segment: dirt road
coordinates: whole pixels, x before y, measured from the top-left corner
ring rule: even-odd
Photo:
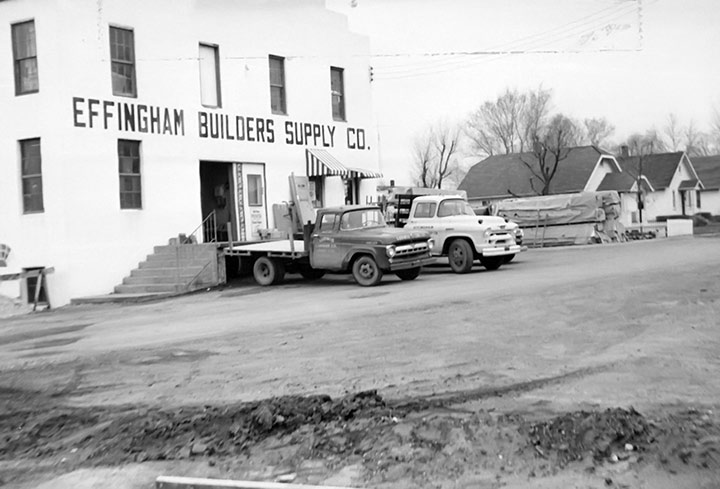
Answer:
[[[720,334],[720,237],[709,236],[576,248],[533,250],[497,271],[455,275],[444,267],[430,268],[412,283],[388,277],[379,288],[359,288],[343,275],[309,283],[293,278],[281,287],[261,288],[244,281],[231,287],[159,302],[127,306],[86,306],[2,319],[0,330],[0,387],[3,430],[14,430],[0,447],[0,478],[14,486],[93,487],[88,481],[113,480],[113,487],[146,487],[161,472],[272,480],[282,473],[294,481],[376,487],[556,487],[561,486],[602,487],[712,487],[719,482]],[[628,439],[640,446],[623,452]],[[573,434],[573,439],[560,439],[558,432]],[[319,396],[303,400],[281,396]]]

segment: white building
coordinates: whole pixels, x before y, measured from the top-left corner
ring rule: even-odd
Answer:
[[[375,194],[379,170],[370,90],[368,38],[349,32],[345,16],[325,9],[324,0],[39,0],[0,0],[0,64],[8,69],[0,70],[0,170],[0,242],[12,249],[0,274],[53,266],[48,289],[54,307],[65,304],[73,297],[109,293],[154,247],[181,233],[192,233],[213,210],[234,240],[258,240],[259,230],[275,226],[271,205],[290,201],[289,174],[310,176],[317,206],[365,201]],[[0,294],[16,297],[28,294],[26,285],[17,280],[0,282]]]

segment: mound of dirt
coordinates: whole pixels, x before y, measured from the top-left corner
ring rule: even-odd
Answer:
[[[403,480],[422,488],[440,481],[476,480],[478,472],[492,478],[510,474],[532,477],[553,474],[575,463],[594,466],[616,463],[634,464],[651,463],[672,472],[690,468],[712,471],[720,471],[720,424],[711,411],[685,410],[651,419],[632,409],[565,412],[550,419],[529,422],[521,414],[465,410],[448,406],[427,409],[427,403],[415,402],[393,407],[374,391],[361,392],[334,399],[324,395],[279,397],[257,402],[218,406],[191,406],[174,409],[129,406],[112,408],[72,407],[60,405],[57,399],[7,391],[10,397],[24,396],[23,408],[13,403],[13,409],[0,415],[0,461],[17,463],[16,467],[32,467],[41,462],[57,471],[69,471],[80,467],[113,466],[136,462],[196,459],[232,467],[238,460],[255,458],[267,466],[282,465],[287,472],[300,471],[310,460],[323,460],[323,470],[360,465],[365,482],[375,485]],[[17,469],[9,478],[20,480],[28,469]],[[300,477],[297,482],[318,482]]]

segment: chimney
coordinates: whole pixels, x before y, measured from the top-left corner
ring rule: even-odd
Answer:
[[[629,156],[629,147],[626,145],[622,145],[621,148],[621,157],[626,158],[630,157]]]

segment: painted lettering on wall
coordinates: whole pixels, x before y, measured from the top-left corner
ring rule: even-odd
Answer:
[[[168,135],[185,135],[184,111],[180,109],[174,109],[149,105],[94,99],[88,99],[80,97],[73,97],[73,123],[75,127],[101,128],[106,130],[112,128],[125,132],[135,132]]]
[[[275,143],[274,120],[256,117],[234,116],[230,116],[226,114],[212,113],[202,111],[198,113],[198,135],[202,138],[222,139],[254,142]]]
[[[344,147],[351,150],[370,150],[364,128],[350,127],[340,128],[334,124],[323,124],[301,121],[286,120],[279,122],[272,118],[222,113],[213,111],[198,111],[196,118],[189,118],[188,123],[192,125],[194,120],[197,124],[197,130],[188,127],[188,135],[195,134],[202,139],[206,139],[271,144],[283,144],[297,146],[331,148]],[[165,135],[185,136],[185,110],[181,109],[118,101],[79,97],[72,97],[72,113],[74,127]],[[283,132],[276,135],[276,130]]]

